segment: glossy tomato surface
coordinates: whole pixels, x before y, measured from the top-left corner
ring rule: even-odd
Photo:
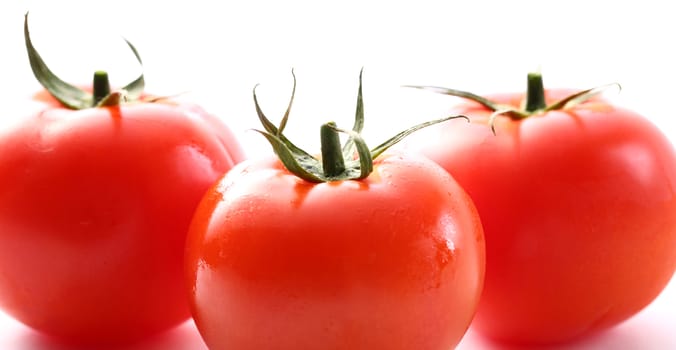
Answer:
[[[492,338],[517,343],[545,343],[558,342],[585,335],[613,326],[632,316],[650,303],[668,283],[676,268],[676,158],[673,147],[665,136],[644,117],[596,98],[566,110],[536,114],[523,120],[514,120],[504,116],[496,117],[494,136],[488,125],[490,111],[474,103],[460,105],[452,111],[467,115],[472,120],[469,126],[450,123],[424,130],[405,141],[409,150],[416,149],[447,169],[472,198],[479,212],[485,230],[487,259],[485,287],[474,324],[476,330]],[[518,108],[524,95],[506,94],[491,98]],[[548,104],[569,95],[571,91],[553,90],[546,93]]]
[[[68,342],[90,342],[98,344],[129,341],[169,328],[189,318],[189,308],[185,296],[183,266],[185,239],[192,214],[204,192],[224,173],[243,158],[242,153],[227,127],[198,107],[185,104],[140,102],[116,107],[93,108],[76,111],[65,109],[44,92],[29,104],[32,108],[26,115],[4,125],[0,133],[0,307],[18,320],[35,329]]]
[[[210,350],[289,349],[390,349],[449,350],[459,342],[472,320],[482,285],[484,268],[484,245],[482,227],[470,198],[443,169],[426,159],[389,154],[376,159],[373,173],[364,180],[349,180],[313,184],[290,174],[276,158],[246,161],[236,167],[206,194],[196,213],[189,235],[187,250],[187,279],[195,322]]]

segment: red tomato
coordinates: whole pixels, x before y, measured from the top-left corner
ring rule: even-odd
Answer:
[[[470,126],[450,123],[431,128],[407,142],[408,150],[416,149],[448,170],[472,198],[480,214],[486,237],[487,261],[485,286],[473,328],[492,338],[516,343],[547,343],[563,341],[605,329],[622,322],[649,304],[667,284],[676,268],[676,154],[668,139],[644,117],[600,99],[593,99],[563,110],[541,111],[523,119],[515,119],[502,115],[494,120],[495,136],[488,125],[492,110],[473,102],[457,106],[452,112],[470,116]],[[494,96],[490,100],[518,109],[525,95],[517,93]],[[570,91],[548,90],[545,102],[551,103],[569,95]]]
[[[374,161],[372,174],[360,180],[337,180],[315,183],[304,180],[292,173],[275,157],[243,161],[207,192],[197,210],[190,230],[187,247],[187,278],[193,315],[197,326],[210,349],[278,349],[346,349],[355,350],[389,349],[447,350],[457,345],[471,323],[482,285],[484,266],[484,252],[482,228],[471,200],[445,170],[427,159],[396,154],[384,154]]]
[[[183,286],[183,256],[186,233],[194,210],[205,191],[226,171],[242,158],[239,148],[219,124],[198,107],[152,103],[71,111],[60,107],[55,101],[45,102],[42,111],[24,118],[19,126],[0,133],[0,304],[4,310],[25,324],[43,332],[60,337],[95,341],[131,339],[167,328],[188,319],[189,311]]]
[[[44,91],[36,96],[25,116],[0,131],[0,307],[18,320],[35,329],[70,342],[94,342],[99,344],[130,341],[168,328],[189,319],[189,308],[185,294],[183,264],[185,239],[192,215],[203,194],[220,176],[243,158],[237,143],[226,126],[197,106],[166,102],[138,102],[108,107],[97,107],[78,110],[67,109]]]
[[[276,158],[243,162],[210,190],[197,210],[188,239],[188,280],[195,321],[210,349],[419,349],[450,349],[462,338],[473,316],[482,280],[483,241],[480,224],[470,200],[450,176],[432,162],[417,158],[390,156],[381,158],[374,166],[374,172],[365,180],[313,184],[290,174]]]

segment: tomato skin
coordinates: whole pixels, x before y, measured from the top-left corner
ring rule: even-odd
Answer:
[[[67,342],[104,344],[133,341],[176,325],[190,318],[184,289],[183,262],[186,233],[193,213],[202,195],[220,176],[243,158],[242,151],[227,127],[197,106],[174,103],[137,103],[114,107],[85,109],[78,111],[66,110],[43,92],[34,97],[27,118],[18,118],[0,133],[0,307],[18,320],[39,331]]]
[[[473,118],[469,126],[450,123],[424,130],[405,141],[408,151],[417,150],[447,169],[472,198],[479,212],[486,235],[486,281],[473,328],[489,337],[506,342],[540,344],[560,342],[587,335],[613,326],[634,315],[651,302],[667,284],[676,269],[676,154],[668,139],[641,115],[596,99],[565,111],[553,111],[520,120],[498,117],[495,124],[496,136],[487,125],[490,112],[474,103],[460,105],[452,111]],[[505,94],[488,98],[517,107],[524,96],[520,94]],[[547,92],[548,103],[561,99],[571,91],[553,90]]]
[[[471,200],[445,171],[427,159],[417,159],[399,155],[384,155],[376,159],[373,173],[363,181],[341,181],[313,184],[291,175],[276,158],[246,161],[238,165],[207,193],[197,210],[189,233],[186,264],[192,312],[197,326],[210,349],[331,349],[440,349],[449,349],[456,345],[469,327],[482,286],[484,266],[484,245],[481,225]]]

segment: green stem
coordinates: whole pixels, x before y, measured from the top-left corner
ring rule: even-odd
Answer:
[[[329,122],[329,123],[322,125],[320,130],[321,146],[323,173],[325,177],[330,178],[339,176],[346,170],[338,132],[335,129],[337,125],[333,122]]]
[[[540,73],[529,73],[527,79],[527,94],[525,106],[525,112],[531,113],[542,110],[546,108],[545,94],[542,76]]]
[[[111,93],[111,88],[107,72],[103,71],[95,71],[93,79],[93,102],[92,107],[96,106],[105,98]]]

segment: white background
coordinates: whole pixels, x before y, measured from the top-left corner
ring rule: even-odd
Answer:
[[[124,85],[141,72],[120,36],[124,36],[136,45],[144,61],[148,92],[164,95],[183,93],[181,98],[197,102],[224,119],[234,129],[252,156],[270,151],[262,137],[246,130],[258,126],[250,90],[259,83],[259,99],[268,116],[276,122],[283,113],[291,88],[291,68],[295,69],[299,87],[287,134],[308,150],[318,151],[317,126],[331,119],[348,128],[354,115],[358,73],[363,66],[366,115],[365,135],[373,146],[406,126],[441,116],[456,99],[399,87],[404,84],[437,85],[484,93],[499,91],[523,91],[527,72],[540,69],[547,87],[587,88],[613,82],[621,83],[623,91],[606,96],[617,103],[638,111],[658,125],[672,140],[676,140],[673,103],[676,90],[675,15],[667,1],[410,1],[406,2],[346,1],[257,1],[239,2],[118,0],[102,2],[48,1],[3,2],[0,7],[0,122],[22,117],[21,106],[29,94],[39,88],[30,71],[23,43],[23,14],[29,9],[34,43],[52,69],[67,82],[87,84],[96,68],[109,71],[113,85]],[[631,320],[602,335],[558,349],[676,349],[676,287],[674,281],[651,306]],[[0,349],[61,349],[0,313]],[[136,349],[205,349],[191,322]],[[459,349],[504,349],[484,342],[470,331]]]

